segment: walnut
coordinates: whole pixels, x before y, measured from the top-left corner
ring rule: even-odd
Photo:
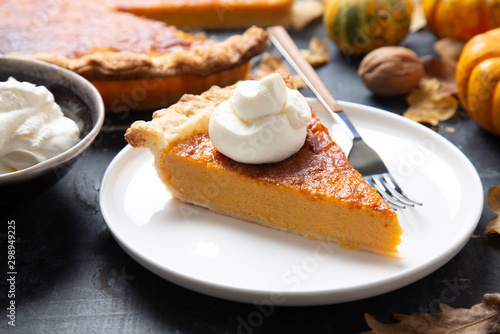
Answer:
[[[422,63],[417,54],[408,48],[397,46],[390,46],[386,47],[381,47],[372,51],[365,56],[361,62],[358,71],[358,75],[360,75],[366,87],[376,95],[391,96],[406,94],[412,91],[418,84],[424,74],[424,68]]]

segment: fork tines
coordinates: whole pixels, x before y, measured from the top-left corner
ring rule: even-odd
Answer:
[[[364,178],[371,186],[375,188],[384,199],[393,209],[397,210],[398,208],[405,209],[407,205],[413,207],[416,205],[422,206],[423,204],[413,199],[403,192],[400,188],[395,181],[392,180],[392,176],[388,173],[382,173],[384,174],[372,175]]]

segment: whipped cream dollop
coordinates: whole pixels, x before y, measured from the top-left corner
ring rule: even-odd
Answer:
[[[20,82],[11,77],[6,82],[0,82],[0,174],[16,171],[29,167],[62,153],[76,144],[79,140],[79,128],[75,122],[64,116],[59,105],[55,103],[53,94],[45,87],[26,82]]]
[[[297,91],[288,88],[279,74],[271,74],[258,81],[249,80],[239,82],[232,97],[219,105],[212,114],[209,125],[209,135],[213,144],[218,151],[234,160],[242,163],[257,164],[279,162],[289,157],[295,153],[303,146],[306,136],[307,126],[311,119],[311,110],[304,96]]]

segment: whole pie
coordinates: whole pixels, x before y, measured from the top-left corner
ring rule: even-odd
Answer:
[[[16,54],[50,62],[76,72],[91,81],[100,91],[109,112],[119,112],[131,110],[157,109],[174,103],[186,92],[200,94],[213,85],[226,86],[246,77],[249,70],[249,60],[267,47],[267,34],[262,28],[252,27],[240,35],[235,35],[221,42],[199,35],[189,34],[163,22],[148,19],[116,9],[117,0],[24,0],[1,0],[0,5],[0,54]]]
[[[127,131],[125,137],[132,146],[149,148],[154,155],[156,170],[172,196],[183,202],[196,204],[216,212],[276,229],[296,233],[311,239],[337,243],[343,247],[397,257],[402,232],[396,214],[393,210],[348,162],[343,151],[330,137],[327,129],[314,114],[307,128],[307,135],[303,147],[295,154],[281,162],[265,164],[243,164],[229,158],[216,150],[207,133],[210,117],[215,107],[232,96],[235,85],[223,88],[214,87],[200,95],[186,95],[177,103],[168,108],[154,112],[152,121],[136,121]],[[287,83],[291,84],[290,78],[283,74]]]

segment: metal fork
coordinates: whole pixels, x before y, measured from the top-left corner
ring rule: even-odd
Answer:
[[[306,61],[286,30],[281,26],[273,26],[267,28],[270,40],[288,62],[301,77],[323,105],[351,137],[353,145],[348,155],[348,159],[351,165],[360,172],[363,177],[371,186],[375,188],[388,204],[395,209],[400,208],[404,209],[408,206],[423,205],[420,202],[411,198],[402,191],[382,160],[376,152],[364,142],[360,135],[340,106],[311,65]]]

